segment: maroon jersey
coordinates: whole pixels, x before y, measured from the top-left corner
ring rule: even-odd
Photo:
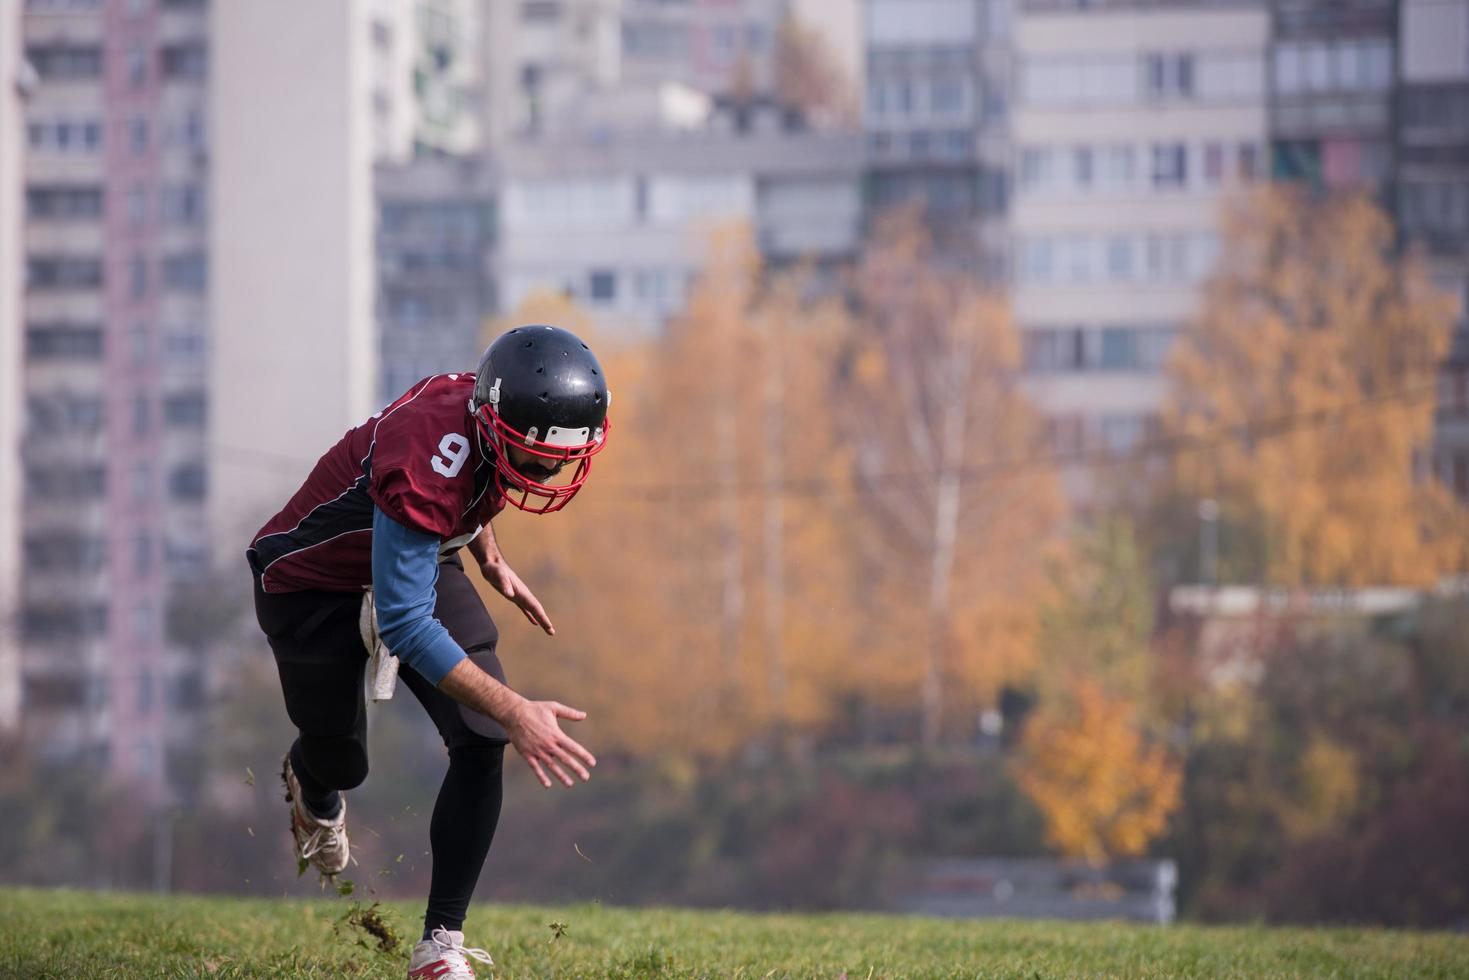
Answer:
[[[506,503],[494,484],[494,466],[477,447],[479,436],[468,409],[476,377],[471,373],[436,375],[421,381],[385,409],[351,430],[320,458],[303,485],[282,510],[259,530],[246,554],[266,593],[308,590],[358,591],[371,585],[371,548],[374,505],[402,525],[440,538],[444,554],[464,546]]]

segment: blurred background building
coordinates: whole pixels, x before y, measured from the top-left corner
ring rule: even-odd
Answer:
[[[497,309],[493,268],[496,226],[495,185],[491,171],[481,160],[434,155],[405,162],[379,164],[375,175],[377,284],[376,299],[380,365],[377,403],[388,404],[421,378],[438,373],[471,369],[481,352],[485,320]]]
[[[207,571],[210,553],[204,524],[207,338],[207,7],[203,2],[37,2],[24,9],[24,55],[35,81],[26,104],[24,240],[27,270],[23,300],[25,435],[20,459],[23,476],[21,611],[26,736],[44,758],[94,760],[147,792],[162,793],[169,749],[187,746],[195,734],[201,690],[197,652],[169,644],[164,627],[170,584]]]
[[[1469,32],[1469,0],[1403,0],[1397,12],[1401,55],[1401,88],[1396,105],[1396,207],[1400,230],[1407,239],[1426,249],[1434,280],[1458,303],[1460,328],[1440,394],[1434,469],[1461,499],[1469,499],[1469,297],[1469,44],[1463,43]]]
[[[340,434],[426,374],[463,367],[477,354],[486,321],[543,288],[569,294],[612,326],[647,335],[679,311],[700,263],[699,234],[713,219],[748,219],[767,260],[837,265],[854,255],[884,207],[919,203],[952,257],[1013,296],[1029,387],[1047,416],[1057,451],[1127,453],[1150,434],[1162,394],[1161,365],[1213,262],[1221,203],[1256,180],[1367,188],[1394,212],[1404,243],[1426,248],[1436,280],[1464,304],[1469,264],[1469,0],[1067,4],[1043,0],[473,0],[16,0],[0,16],[0,447],[0,608],[17,608],[0,623],[0,730],[20,717],[27,740],[57,758],[90,759],[161,796],[183,793],[205,685],[198,635],[169,629],[171,598],[220,567],[237,577],[243,544]],[[792,102],[784,90],[798,25],[825,42],[861,113],[851,120]],[[1434,467],[1463,496],[1469,496],[1469,345],[1460,343],[1445,373]],[[1090,471],[1076,469],[1067,485],[1078,501],[1090,494]]]
[[[20,585],[21,497],[20,439],[23,430],[21,292],[24,260],[21,237],[22,190],[21,153],[25,127],[22,101],[30,83],[22,74],[20,9],[14,4],[0,10],[0,734],[13,732],[18,726],[22,699],[18,607]]]
[[[1264,176],[1266,147],[1265,63],[1269,16],[1258,4],[1113,4],[1079,7],[1042,0],[1022,3],[1016,28],[1018,86],[1014,108],[1015,190],[1011,225],[1015,243],[1014,301],[1033,396],[1050,419],[1055,448],[1062,453],[1103,452],[1125,455],[1149,436],[1165,390],[1162,369],[1173,338],[1194,310],[1199,287],[1214,263],[1220,207],[1226,195]],[[1085,496],[1091,472],[1068,473],[1070,491]]]

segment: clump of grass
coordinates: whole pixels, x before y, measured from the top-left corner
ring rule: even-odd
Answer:
[[[390,921],[383,914],[380,903],[375,902],[365,907],[356,902],[339,921],[339,925],[344,925],[364,933],[376,941],[378,951],[386,955],[397,954],[403,947],[403,941]],[[358,944],[370,949],[365,939],[358,938]]]

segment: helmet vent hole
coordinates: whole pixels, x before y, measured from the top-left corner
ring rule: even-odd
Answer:
[[[536,374],[544,374],[545,372],[544,365],[536,369]]]
[[[581,343],[581,347],[585,350],[590,350],[590,348],[585,343]]]
[[[541,392],[538,397],[541,401],[545,402],[549,402],[549,392]]]
[[[592,375],[596,376],[598,373],[596,369],[590,369]]]
[[[530,348],[534,347],[534,340],[526,340],[523,345],[524,348]]]

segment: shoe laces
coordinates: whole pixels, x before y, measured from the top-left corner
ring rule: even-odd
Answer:
[[[308,859],[321,852],[333,849],[339,849],[344,835],[344,828],[336,826],[330,827],[320,827],[311,833],[302,846],[301,853],[302,859]]]
[[[340,819],[327,823],[321,823],[318,818],[316,827],[302,844],[300,856],[306,860],[321,852],[335,849],[340,850],[346,843],[345,821]]]
[[[473,978],[473,973],[464,957],[469,956],[487,965],[493,966],[493,960],[486,950],[468,947],[458,940],[447,930],[442,927],[436,927],[431,933],[430,939],[440,947],[443,957],[451,968],[450,978]],[[463,972],[458,972],[462,966]]]

